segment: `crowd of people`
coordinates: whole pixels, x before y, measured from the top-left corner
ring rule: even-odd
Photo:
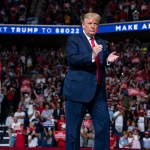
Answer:
[[[56,146],[65,146],[65,99],[62,95],[62,91],[63,81],[68,68],[66,64],[65,55],[60,47],[51,48],[31,47],[26,46],[20,47],[15,44],[9,47],[1,44],[0,50],[2,66],[1,79],[1,106],[1,119],[5,122],[8,127],[8,131],[10,139],[9,143],[11,147],[15,146],[17,147],[30,146],[28,147],[47,146],[51,147]],[[150,91],[149,74],[150,68],[149,64],[150,60],[149,51],[149,45],[141,42],[136,39],[133,43],[128,39],[122,43],[108,43],[108,46],[111,51],[118,49],[119,60],[106,69],[106,84],[108,105],[108,109],[110,116],[110,145],[111,149],[118,147],[119,148],[129,148],[140,149],[141,147],[150,148],[150,120],[149,122],[150,114]],[[81,143],[80,147],[93,147],[94,143],[94,128],[92,124],[92,120],[88,111],[85,115],[81,129],[81,134],[80,139]]]
[[[40,5],[40,7],[36,7],[38,2],[37,0],[34,5],[35,8],[31,8],[32,0],[2,0],[0,3],[0,23],[19,24],[36,24],[59,25],[80,25],[80,20],[84,13],[89,12],[95,12],[101,15],[102,17],[101,23],[109,23],[122,22],[144,20],[149,20],[150,18],[150,4],[149,0],[111,0],[107,1],[103,0],[41,0]],[[36,12],[31,13],[31,9]]]
[[[65,120],[65,98],[62,96],[63,82],[68,69],[66,62],[64,50],[58,46],[59,47],[44,48],[39,46],[35,47],[25,46],[20,46],[16,44],[12,45],[4,45],[1,42],[0,47],[0,77],[1,81],[0,92],[0,120],[5,123],[8,128],[9,138],[9,143],[10,147],[36,147],[40,146],[47,147],[65,147],[65,131],[66,127]],[[149,80],[150,66],[150,58],[149,54],[150,47],[149,43],[143,43],[136,39],[131,42],[129,38],[120,43],[107,42],[109,50],[113,51],[117,50],[119,57],[117,61],[106,68],[106,84],[108,107],[110,118],[110,148],[113,149],[115,148],[150,149],[150,84]],[[124,22],[129,21],[146,20],[150,19],[150,4],[148,0],[114,0],[110,1],[98,0],[73,0],[67,1],[59,0],[42,0],[41,9],[38,18],[38,24],[44,24],[55,25],[59,24],[72,25],[76,25],[80,24],[80,17],[86,12],[96,12],[102,16],[102,23]],[[30,16],[29,12],[30,8],[31,0],[2,0],[0,3],[0,23],[23,24],[27,24],[27,20]],[[92,124],[92,119],[88,111],[87,112],[82,123],[80,139],[80,147],[94,147],[94,128]]]

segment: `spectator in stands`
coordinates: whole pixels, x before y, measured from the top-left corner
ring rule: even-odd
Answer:
[[[15,146],[17,148],[24,148],[25,147],[25,143],[26,139],[27,131],[23,124],[20,125],[20,130],[17,132]]]
[[[110,121],[112,122],[114,114],[114,105],[109,104],[111,105],[109,108]]]
[[[43,122],[42,118],[38,111],[35,113],[35,119],[32,120],[32,122],[34,126],[36,132],[38,136],[36,137],[41,138],[41,136],[42,136],[44,131]]]
[[[141,149],[140,138],[138,129],[133,129],[133,136],[132,134],[133,138],[133,139],[131,148],[134,149]]]
[[[120,20],[118,21],[122,22],[126,22],[128,19],[128,15],[126,11],[125,12],[125,8],[123,8],[119,14],[119,16]]]
[[[71,23],[71,17],[69,13],[70,12],[67,12],[64,17],[65,23],[65,25],[70,25]]]
[[[145,131],[145,135],[142,140],[142,148],[145,150],[146,150],[150,149],[150,135],[149,137],[150,133],[149,131]]]
[[[128,109],[132,112],[133,112],[137,113],[138,109],[137,100],[136,102],[136,97],[134,98],[133,99],[130,103],[130,108]]]
[[[61,105],[60,102],[57,102],[56,107],[56,109],[54,109],[53,114],[53,118],[57,120],[60,120],[60,116],[63,115],[64,115],[64,111],[65,110],[61,109]]]
[[[8,116],[6,119],[5,124],[9,129],[14,121],[13,116],[14,118],[14,113],[12,112],[11,111],[8,115]]]
[[[138,116],[137,123],[140,133],[140,138],[141,136],[140,140],[141,139],[144,137],[144,133],[146,130],[147,122],[145,116],[144,110],[142,109],[140,109]]]
[[[88,141],[87,146],[88,147],[94,148],[94,144],[95,136],[95,131],[93,126],[92,124],[92,128],[90,128],[88,133],[87,134]]]
[[[125,131],[123,131],[123,135],[124,136],[120,137],[119,142],[119,148],[130,148],[132,143],[129,143],[128,138],[128,133]]]
[[[9,139],[11,138],[11,133],[12,135],[11,130],[12,132],[11,126],[14,121],[13,116],[14,118],[14,113],[12,112],[10,112],[6,119],[5,124],[7,126]],[[10,144],[10,139],[9,141],[9,146]]]
[[[117,142],[118,138],[117,134],[114,134],[111,126],[110,128],[110,149],[115,149],[117,146]]]
[[[22,93],[24,92],[20,92],[21,98],[19,105],[21,106],[23,111],[26,112],[28,111],[30,102],[32,103],[31,96],[31,92],[27,93],[29,92]]]
[[[129,131],[128,134],[128,142],[131,143],[131,147],[133,144],[133,132]]]
[[[59,120],[56,121],[57,125],[58,126],[54,129],[60,131],[61,131],[62,127],[62,124],[66,123],[65,122],[65,115],[61,115]]]
[[[9,109],[9,110],[13,110],[14,104],[13,105],[14,101],[14,97],[15,91],[13,87],[8,87],[7,94],[6,98],[8,103]]]
[[[4,98],[4,94],[2,89],[1,91],[0,98],[0,115],[1,113],[2,108],[1,110],[1,104]],[[0,73],[1,75],[1,70]],[[1,76],[0,78],[1,80]]]
[[[18,132],[20,131],[20,127],[21,123],[18,121],[17,117],[13,117],[14,122],[12,124],[10,128],[10,139],[9,144],[10,142],[10,147],[14,147],[15,145],[17,133]]]
[[[80,133],[80,137],[81,147],[91,147],[89,146],[93,147],[94,145],[93,141],[94,143],[95,133],[93,126],[91,118],[91,115],[88,113],[86,113],[84,117],[84,118],[81,128]]]
[[[60,139],[56,139],[57,146],[60,147],[65,147],[66,145],[66,137],[65,139],[61,138]],[[66,123],[63,123],[61,127],[62,129],[60,130],[66,132]]]
[[[110,9],[108,5],[107,7],[106,10],[105,14],[106,12],[106,22],[111,23],[113,22],[113,17]]]
[[[45,135],[43,139],[42,140],[42,146],[45,147],[55,147],[56,145],[56,141],[54,137],[54,131],[53,130],[55,129],[48,127],[50,128],[44,128],[44,131]]]
[[[18,106],[17,112],[15,112],[14,116],[17,117],[18,122],[22,123],[23,125],[24,123],[25,113],[26,112],[22,111],[22,107],[20,106]]]
[[[86,126],[82,123],[80,131],[80,147],[87,147],[88,141],[87,135],[88,131],[87,127],[84,127]]]
[[[49,108],[49,104],[45,104],[44,110],[43,110],[41,115],[42,117],[45,121],[48,120],[52,119],[52,113],[53,113]]]
[[[139,20],[139,16],[140,14],[136,9],[132,14],[133,21],[138,21]]]
[[[41,112],[45,109],[44,108],[42,100],[41,102],[37,103],[37,109],[40,113],[41,114],[43,113]]]
[[[129,132],[133,132],[134,129],[138,129],[138,128],[135,121],[132,120],[131,125],[129,125],[127,131]]]
[[[120,137],[121,135],[122,137],[123,125],[123,120],[124,116],[123,118],[124,114],[124,111],[122,106],[120,105],[117,106],[118,109],[114,114],[113,118],[115,126],[115,128],[117,131]]]
[[[35,127],[31,127],[33,128],[30,128],[30,131],[28,135],[28,147],[37,147],[38,145],[38,135],[35,130]]]
[[[33,103],[31,104],[30,105],[28,111],[29,122],[30,122],[35,119],[36,115],[37,112],[39,114],[40,113],[37,109],[37,104]]]

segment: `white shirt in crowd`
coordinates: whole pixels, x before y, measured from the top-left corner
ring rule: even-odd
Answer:
[[[11,126],[12,129],[16,131],[19,130],[20,130],[20,124],[22,123],[18,122],[15,122],[17,123],[13,122]]]
[[[140,130],[140,132],[144,132],[145,130],[145,126],[144,117],[139,117],[138,120],[137,124],[138,122],[138,126]]]
[[[8,116],[6,119],[5,125],[8,127],[12,127],[11,126],[14,121],[13,122],[13,117],[12,116]]]
[[[24,123],[25,112],[15,112],[14,116],[17,117],[18,119],[17,120],[18,122],[23,123]],[[23,118],[18,118],[20,116],[23,116]]]
[[[119,126],[123,126],[123,115],[119,115],[115,120],[115,125]],[[114,114],[113,118],[117,116],[120,112],[118,111],[117,110]]]
[[[32,135],[30,135],[28,136],[28,147],[37,147],[38,146],[38,138],[36,137],[33,138],[33,139],[31,139],[32,138]],[[30,139],[31,139],[31,140]]]
[[[145,138],[144,136],[143,141],[143,148],[150,149],[150,138]]]

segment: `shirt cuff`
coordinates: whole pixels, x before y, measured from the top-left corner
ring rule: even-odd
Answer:
[[[95,59],[93,55],[92,56],[92,62],[95,62]]]

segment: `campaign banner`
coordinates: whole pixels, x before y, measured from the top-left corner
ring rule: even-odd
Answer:
[[[91,126],[92,122],[92,120],[84,120],[83,123],[84,126],[88,128]]]
[[[43,122],[43,126],[48,127],[54,127],[55,123],[54,124],[54,119],[50,119],[52,120],[45,120],[47,121]]]
[[[60,140],[65,140],[66,136],[66,132],[64,131],[54,131],[54,135],[55,139]]]
[[[137,88],[128,88],[128,95],[131,96],[137,96],[139,92],[139,89]]]
[[[122,82],[124,83],[121,83],[121,89],[126,89],[128,87],[126,82]]]
[[[79,34],[81,31],[82,33],[82,26],[80,25],[19,25],[9,24],[9,25],[4,24],[0,24],[0,34],[53,34],[57,35],[62,34]],[[105,33],[122,32],[128,32],[150,30],[150,21],[148,20],[146,21],[138,21],[122,23],[114,23],[104,24],[100,24],[98,28],[98,33]]]
[[[139,90],[139,91],[138,95],[142,97],[144,97],[148,94],[143,90]]]

